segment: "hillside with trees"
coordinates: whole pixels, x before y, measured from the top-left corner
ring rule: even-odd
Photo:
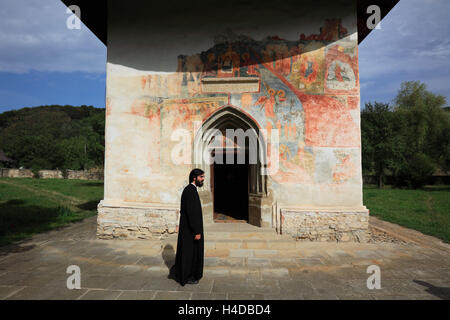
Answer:
[[[5,112],[0,115],[0,150],[3,150],[6,156],[14,160],[9,166],[17,168],[21,167],[34,170],[47,169],[65,169],[80,170],[103,166],[104,160],[104,145],[105,109],[83,106],[78,107],[70,106],[49,105],[49,106],[30,107]]]

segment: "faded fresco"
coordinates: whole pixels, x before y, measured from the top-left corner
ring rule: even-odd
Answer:
[[[176,166],[170,162],[170,153],[174,143],[170,138],[171,133],[180,127],[192,133],[191,142],[195,135],[194,121],[204,122],[219,109],[230,106],[239,110],[254,120],[256,126],[267,130],[268,136],[273,128],[280,131],[279,160],[279,172],[270,177],[275,191],[282,184],[321,184],[338,185],[347,183],[360,184],[360,160],[359,83],[357,38],[346,30],[338,19],[325,20],[319,34],[299,34],[297,41],[289,41],[276,36],[256,40],[229,30],[215,37],[213,45],[209,50],[192,55],[179,55],[178,60],[178,71],[173,73],[160,73],[142,72],[138,75],[109,78],[109,92],[115,92],[107,96],[106,117],[117,117],[108,124],[113,127],[123,115],[131,119],[137,141],[123,141],[134,146],[136,162],[117,164],[121,174],[129,174],[132,165],[142,161],[148,175],[171,181],[186,174],[188,166]],[[176,203],[176,195],[183,186],[178,180],[176,190],[167,187],[166,196],[149,194],[142,190],[149,186],[146,182],[126,193],[124,201],[147,201]],[[132,100],[115,101],[114,97],[123,94]],[[233,84],[233,79],[239,79],[239,84]],[[144,153],[144,158],[139,158],[139,152]]]

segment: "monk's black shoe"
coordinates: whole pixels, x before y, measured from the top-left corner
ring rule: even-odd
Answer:
[[[176,280],[174,276],[171,274],[170,274],[166,277],[169,279]]]
[[[189,280],[188,279],[187,284],[197,284],[200,282],[197,280]]]

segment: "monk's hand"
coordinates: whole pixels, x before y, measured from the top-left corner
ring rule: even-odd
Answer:
[[[201,234],[197,234],[197,236],[196,234],[194,239],[196,240],[200,240]]]

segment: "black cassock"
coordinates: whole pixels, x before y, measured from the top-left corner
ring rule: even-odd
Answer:
[[[181,195],[180,216],[175,264],[170,271],[170,275],[183,286],[185,285],[188,280],[200,280],[203,275],[204,253],[204,247],[203,224],[201,202],[195,185],[191,184],[185,187]],[[200,240],[194,240],[195,234],[201,234]]]

